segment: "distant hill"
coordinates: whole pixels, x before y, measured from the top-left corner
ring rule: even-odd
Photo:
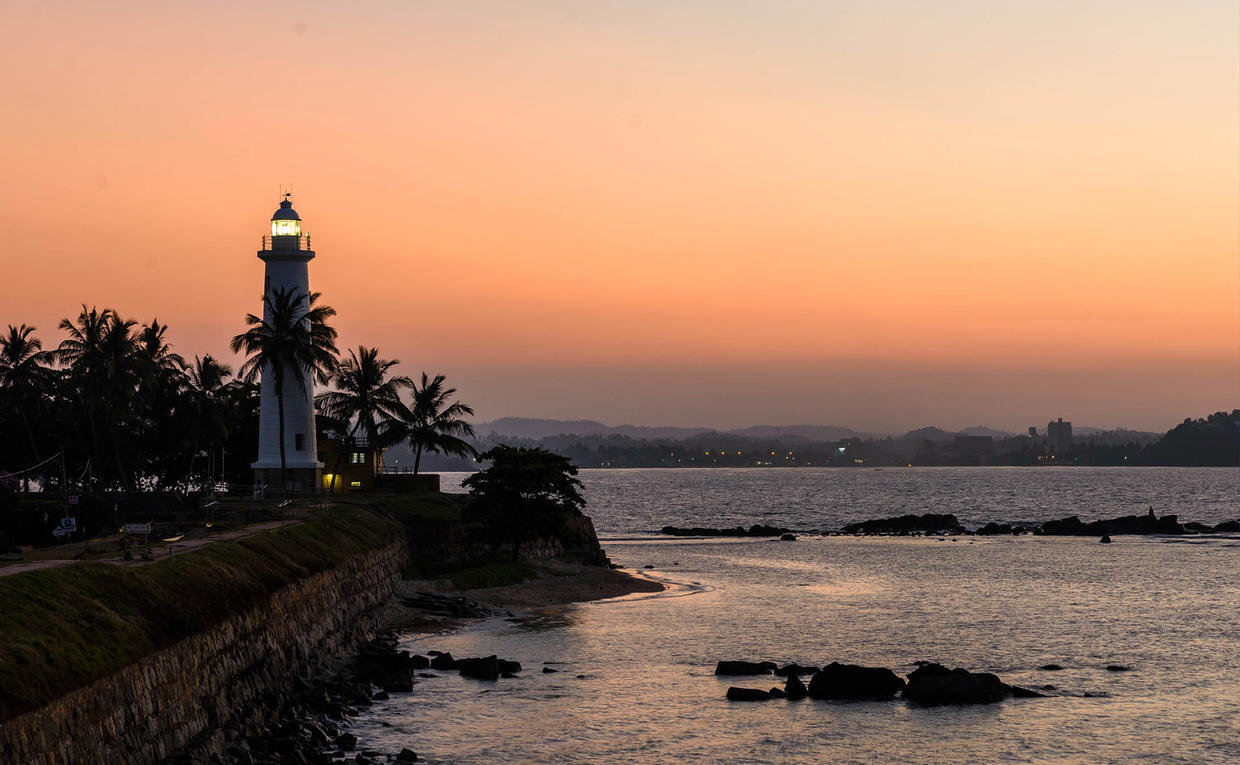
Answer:
[[[956,434],[934,426],[930,426],[910,431],[900,438],[903,440],[916,441],[924,441],[941,442],[953,440]]]
[[[728,433],[756,438],[796,437],[811,441],[832,442],[844,439],[859,438],[866,435],[845,427],[832,425],[790,425],[788,426],[754,426],[726,431]]]
[[[507,417],[476,424],[474,429],[480,437],[489,434],[518,438],[539,439],[562,435],[592,436],[601,435],[621,435],[642,439],[665,439],[680,440],[713,430],[709,428],[658,427],[625,425],[619,426],[608,426],[600,422],[588,420],[567,421],[548,419]]]
[[[980,436],[990,436],[996,439],[1010,438],[1017,434],[989,428],[985,426],[970,426],[959,431],[959,435]]]

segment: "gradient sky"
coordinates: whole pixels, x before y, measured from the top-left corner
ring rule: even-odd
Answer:
[[[49,346],[60,340],[54,325],[85,302],[168,323],[179,352],[223,355],[245,312],[258,310],[263,266],[254,255],[284,183],[315,242],[311,282],[337,310],[342,345],[374,344],[408,371],[444,372],[483,419],[507,415],[598,419],[611,423],[733,426],[803,422],[897,431],[928,424],[1021,429],[1060,416],[1083,425],[1158,429],[1240,403],[1240,14],[1235,1],[1153,2],[642,2],[65,3],[8,1],[0,9],[0,222],[3,232],[0,324],[34,323]]]

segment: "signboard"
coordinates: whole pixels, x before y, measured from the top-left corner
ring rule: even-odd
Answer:
[[[133,523],[124,525],[124,533],[128,535],[145,535],[151,532],[151,523],[139,524],[131,524]]]
[[[54,536],[59,537],[70,535],[76,531],[76,517],[67,517],[61,519],[59,525],[52,532]]]

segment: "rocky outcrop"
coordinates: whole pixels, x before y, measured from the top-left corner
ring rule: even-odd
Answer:
[[[749,527],[737,526],[733,528],[687,527],[665,526],[660,529],[661,534],[676,536],[712,536],[735,537],[780,537],[793,531],[789,529],[758,524],[754,524]]]
[[[1157,517],[1151,512],[1145,515],[1132,515],[1086,523],[1081,521],[1078,516],[1070,516],[1062,519],[1045,522],[1036,533],[1045,535],[1088,536],[1118,535],[1179,534],[1185,533],[1185,527],[1179,523],[1176,515]]]
[[[1012,694],[1012,689],[992,673],[973,673],[963,669],[948,669],[941,664],[929,663],[921,666],[908,675],[908,683],[902,694],[905,699],[923,705],[956,705],[998,703]]]
[[[845,525],[842,529],[843,533],[880,534],[904,534],[916,532],[943,533],[963,533],[965,529],[954,515],[929,513],[920,515],[906,515],[895,517],[869,520]]]
[[[714,674],[728,676],[770,674],[777,668],[773,662],[754,662],[734,660],[718,661]]]
[[[808,687],[809,697],[816,699],[854,700],[876,700],[893,698],[904,687],[905,681],[889,669],[884,668],[849,665],[833,662],[814,675]]]

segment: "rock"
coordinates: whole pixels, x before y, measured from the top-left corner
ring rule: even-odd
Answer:
[[[416,762],[418,758],[417,754],[408,748],[404,748],[395,756],[395,762],[402,763]]]
[[[504,672],[500,674],[500,678],[507,679],[514,679],[520,676],[516,674],[511,672]]]
[[[1002,524],[994,522],[989,522],[974,532],[978,535],[1008,535],[1020,533],[1018,529],[1014,529],[1010,524]]]
[[[926,513],[918,516],[910,514],[896,517],[869,520],[845,525],[842,529],[843,533],[882,534],[921,532],[944,533],[962,533],[964,530],[955,515]]]
[[[740,526],[729,528],[694,527],[686,528],[671,526],[665,526],[659,530],[661,534],[676,536],[713,536],[736,537],[779,537],[793,531],[789,529],[758,524],[754,524],[747,528]]]
[[[385,677],[379,685],[383,690],[388,692],[407,693],[412,692],[414,680],[411,673],[406,671],[394,673]]]
[[[797,700],[805,698],[808,694],[808,690],[805,685],[796,674],[790,674],[787,679],[784,690],[786,697],[793,700]]]
[[[784,690],[777,687],[772,687],[768,692],[772,698],[787,698],[787,694]]]
[[[457,660],[456,667],[462,676],[482,680],[497,680],[500,674],[498,657],[493,655],[485,658],[469,658]]]
[[[430,668],[440,670],[448,670],[457,669],[457,664],[450,653],[441,653],[432,651],[427,653],[432,655],[430,662]]]
[[[1057,690],[1057,686],[1050,684],[1047,684],[1040,686],[1040,690],[1048,691],[1052,691]]]
[[[559,670],[549,667],[545,667],[545,665],[542,669],[543,674],[544,673],[557,673]]]
[[[423,669],[430,668],[430,660],[428,657],[420,655],[412,655],[413,668],[418,669]]]
[[[734,701],[759,701],[768,700],[772,698],[771,694],[765,690],[735,687],[729,687],[726,693],[727,700]]]
[[[1184,523],[1184,528],[1185,532],[1196,533],[1211,533],[1215,531],[1215,527],[1197,522]]]
[[[1010,685],[1008,687],[1011,693],[1014,698],[1041,698],[1045,695],[1034,690],[1018,686]]]
[[[714,675],[748,675],[769,674],[775,669],[775,665],[771,662],[725,661],[718,661]]]
[[[891,698],[904,687],[906,682],[889,669],[847,665],[833,662],[813,676],[808,687],[809,697],[817,699],[841,699],[854,700]]]
[[[950,670],[939,664],[929,664],[919,668],[909,675],[908,684],[903,693],[903,697],[915,703],[926,705],[967,704],[997,703],[1013,693],[1012,688],[1001,681],[996,675],[989,673],[974,673],[959,668]],[[1030,690],[1031,694],[1041,695]]]
[[[1230,521],[1225,521],[1218,524],[1214,527],[1214,532],[1225,532],[1229,533],[1234,532],[1240,532],[1240,520],[1234,520]]]
[[[1064,668],[1060,665],[1052,663],[1040,666],[1038,669],[1046,671],[1058,671]]]
[[[371,699],[377,701],[382,700],[386,700],[390,699],[390,695],[386,690],[382,690],[373,694]]]
[[[1129,666],[1112,664],[1106,666],[1106,670],[1110,672],[1124,672],[1131,671],[1134,669]]]
[[[1100,538],[1099,542],[1104,544],[1108,544],[1112,543],[1112,538],[1108,535],[1104,535]]]
[[[793,663],[781,667],[774,670],[774,673],[779,676],[800,675],[812,675],[821,670],[817,667],[809,666],[804,666]]]
[[[645,569],[654,569],[654,565],[651,564],[647,564],[642,567]]]
[[[502,673],[517,673],[522,671],[522,667],[519,662],[509,660],[499,659],[498,662],[499,671]]]
[[[796,541],[797,538],[795,534],[789,533],[785,533],[780,536],[780,541]]]
[[[345,751],[352,751],[356,748],[357,737],[349,733],[343,733],[336,737],[335,742],[338,749]]]

